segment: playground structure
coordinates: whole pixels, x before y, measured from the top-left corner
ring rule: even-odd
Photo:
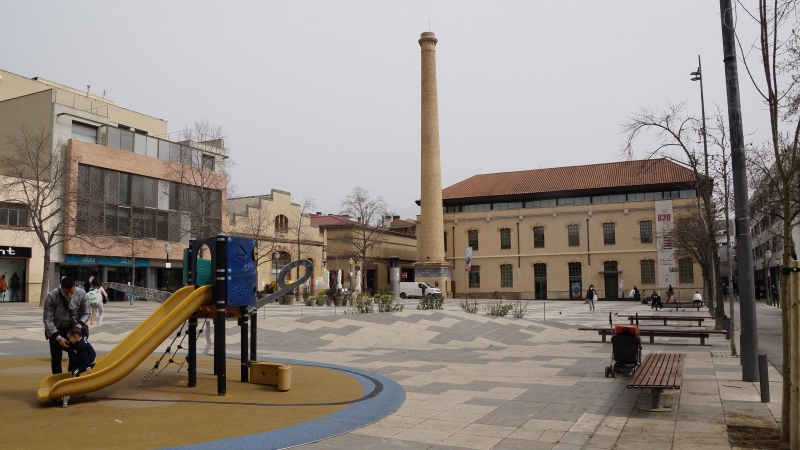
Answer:
[[[276,385],[281,392],[291,388],[291,369],[289,365],[257,362],[257,309],[296,288],[311,277],[313,266],[309,260],[296,260],[285,266],[278,276],[278,291],[257,301],[257,245],[253,239],[220,234],[211,238],[190,241],[190,245],[184,252],[184,287],[168,297],[156,310],[113,349],[99,360],[91,374],[73,378],[69,372],[46,377],[39,385],[38,398],[41,402],[62,399],[62,407],[67,407],[70,396],[93,392],[117,382],[129,374],[180,326],[188,320],[188,387],[197,387],[197,358],[198,318],[212,319],[214,323],[214,374],[217,379],[217,394],[224,397],[227,389],[225,320],[236,317],[241,328],[241,382]],[[305,267],[305,274],[293,283],[285,284],[285,277],[297,266]],[[210,259],[198,259],[199,252],[204,246],[208,248]]]

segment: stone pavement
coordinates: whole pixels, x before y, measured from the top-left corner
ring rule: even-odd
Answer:
[[[687,356],[683,389],[673,396],[665,396],[662,403],[678,405],[672,413],[640,412],[636,406],[650,403],[644,390],[625,388],[626,377],[605,378],[603,368],[610,363],[611,345],[601,343],[597,332],[578,332],[577,326],[608,325],[608,312],[647,312],[650,308],[631,302],[598,301],[596,313],[590,314],[583,302],[531,302],[528,319],[498,318],[461,312],[455,300],[447,301],[444,311],[417,311],[415,300],[405,300],[406,310],[400,313],[344,315],[341,308],[269,305],[258,312],[259,354],[262,358],[293,358],[349,366],[385,375],[401,384],[406,391],[406,401],[397,411],[381,420],[355,431],[301,447],[305,449],[372,448],[440,449],[457,448],[490,449],[621,449],[645,447],[653,449],[730,449],[727,425],[777,427],[780,410],[780,379],[774,368],[770,374],[773,403],[761,404],[757,384],[742,382],[738,358],[730,357],[729,342],[715,335],[702,347],[697,339],[657,337],[654,345],[643,339],[643,352],[685,352]],[[4,304],[0,306],[0,354],[46,353],[38,307]],[[92,330],[92,342],[100,351],[108,350],[157,306],[144,302],[133,305],[109,303],[104,324]],[[234,321],[227,322],[228,354],[238,354],[239,332]],[[198,348],[210,351],[201,336]]]

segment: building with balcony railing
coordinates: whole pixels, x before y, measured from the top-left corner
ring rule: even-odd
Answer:
[[[129,283],[151,288],[175,290],[180,286],[183,250],[191,237],[203,237],[227,230],[225,199],[227,153],[222,139],[197,142],[187,139],[183,132],[169,133],[166,121],[118,106],[104,95],[100,96],[40,78],[27,78],[0,69],[0,136],[12,136],[24,127],[47,135],[54,150],[64,150],[72,163],[68,183],[64,188],[77,193],[77,198],[69,207],[67,217],[57,219],[68,221],[66,242],[51,252],[50,286],[55,286],[61,276],[72,276],[81,282],[98,275],[102,281]],[[20,225],[20,212],[26,209],[11,199],[5,199],[9,219],[14,209],[16,220],[13,226],[0,224],[0,247],[13,246],[14,235],[26,229],[27,224]],[[30,292],[38,292],[42,270],[34,259],[16,263],[15,269],[23,272],[24,283]],[[15,151],[0,138],[0,161]],[[0,176],[4,174],[0,163]]]

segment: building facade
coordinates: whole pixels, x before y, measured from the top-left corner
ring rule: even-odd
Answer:
[[[313,274],[307,285],[313,293],[319,284],[324,283],[324,251],[326,243],[325,231],[313,223],[309,214],[303,212],[300,205],[291,201],[291,196],[289,192],[272,189],[269,195],[254,196],[228,199],[226,204],[228,212],[230,233],[238,235],[252,237],[258,241],[258,263],[259,285],[261,289],[277,279],[279,273],[289,262],[299,259],[309,259],[313,264]],[[287,277],[287,281],[299,279],[297,273],[294,271]]]
[[[417,250],[416,225],[410,221],[401,220],[397,215],[386,221],[389,226],[379,234],[381,242],[368,250],[366,265],[362,270],[361,254],[351,244],[361,225],[357,219],[339,215],[318,213],[311,216],[312,223],[325,232],[326,240],[326,268],[331,275],[330,282],[335,283],[335,275],[340,269],[343,275],[342,284],[345,289],[354,289],[357,282],[356,270],[362,271],[362,286],[366,292],[377,293],[382,286],[390,284],[390,269],[393,263],[399,267],[401,281],[415,281],[415,271],[413,265],[417,260]]]
[[[700,268],[692,259],[674,259],[668,232],[683,209],[696,207],[695,175],[690,169],[664,159],[477,175],[443,190],[444,232],[448,260],[453,263],[453,289],[457,296],[499,297],[517,299],[582,299],[590,285],[594,285],[600,298],[612,299],[626,297],[633,286],[646,291],[658,290],[663,295],[670,284],[679,299],[688,299],[703,286]],[[466,270],[466,248],[471,247],[471,268]]]
[[[226,154],[223,142],[170,141],[166,121],[120,107],[111,100],[40,78],[30,79],[0,69],[0,135],[13,135],[25,127],[30,130],[38,130],[47,135],[54,152],[63,152],[70,165],[63,189],[74,193],[63,217],[56,219],[67,222],[65,242],[51,252],[51,288],[63,276],[71,276],[84,282],[91,276],[99,276],[103,282],[133,283],[148,288],[176,290],[181,285],[182,253],[190,238],[212,235],[226,230],[224,199],[227,177],[224,171]],[[29,270],[25,282],[30,292],[38,281],[33,278],[38,270]],[[0,158],[8,157],[15,148],[0,143]],[[17,214],[17,228],[28,227]]]

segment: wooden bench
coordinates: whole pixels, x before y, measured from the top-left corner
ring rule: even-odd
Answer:
[[[627,384],[627,388],[642,388],[651,389],[651,408],[640,407],[641,410],[655,412],[672,411],[672,406],[660,406],[661,393],[665,390],[681,390],[685,357],[685,353],[650,353],[645,359]]]
[[[727,335],[726,330],[687,329],[689,328],[683,330],[672,328],[639,328],[639,332],[640,336],[649,336],[651,345],[654,343],[654,337],[659,336],[700,338],[700,345],[705,345],[705,340],[713,334]],[[606,342],[606,335],[613,335],[613,330],[608,327],[586,327],[577,329],[580,331],[597,331],[602,337],[602,342]]]
[[[698,322],[698,326],[702,326],[702,321],[713,319],[713,317],[709,315],[704,315],[700,316],[696,315],[677,315],[655,314],[619,314],[618,317],[628,319],[631,325],[633,325],[638,316],[638,321],[649,320],[663,320],[665,327],[667,324],[668,320],[679,321]]]
[[[704,301],[698,301],[678,302],[680,301],[672,302],[667,302],[662,299],[661,307],[664,308],[676,309],[685,308],[695,308],[699,312],[701,307],[705,306]],[[652,302],[651,307],[652,309]]]

